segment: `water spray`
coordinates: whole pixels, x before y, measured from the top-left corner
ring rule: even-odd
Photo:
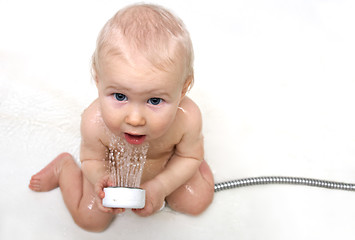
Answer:
[[[144,167],[146,160],[149,145],[147,143],[139,145],[131,145],[117,137],[112,137],[111,139],[109,148],[107,153],[109,174],[114,187],[110,187],[104,188],[105,196],[102,203],[104,207],[117,208],[121,208],[142,209],[145,205],[145,190],[139,188]]]

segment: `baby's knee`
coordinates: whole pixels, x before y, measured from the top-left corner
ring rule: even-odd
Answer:
[[[74,217],[73,219],[78,226],[83,229],[90,232],[102,232],[107,229],[107,228],[110,224],[111,220],[109,221],[98,221],[92,220],[89,218],[76,218]]]
[[[201,214],[210,206],[213,201],[214,195],[214,187],[205,181],[205,182],[201,184],[197,189],[193,189],[188,185],[184,185],[185,190],[183,194],[174,194],[170,196],[166,199],[170,207],[175,210],[189,215],[196,216]]]
[[[87,231],[94,232],[101,232],[107,229],[114,217],[114,215],[101,212],[97,212],[100,210],[94,211],[96,210],[89,211],[81,209],[82,210],[78,209],[80,210],[73,212],[72,215],[74,221],[78,226]]]
[[[205,160],[200,164],[199,170],[200,174],[202,177],[207,183],[212,190],[213,188],[213,193],[214,191],[214,178],[211,170],[209,166]]]
[[[71,154],[67,152],[63,152],[61,153],[56,157],[58,158],[65,159],[70,158],[68,159],[73,158]]]
[[[203,193],[197,201],[192,203],[189,209],[189,214],[195,216],[199,215],[205,211],[211,204],[213,202],[214,194],[214,189],[210,188],[212,187],[207,187]]]
[[[209,167],[206,161],[203,161],[199,169],[201,177],[204,179],[204,184],[203,184],[199,186],[200,190],[199,192],[200,196],[197,201],[193,202],[190,207],[189,212],[189,214],[194,215],[198,215],[205,211],[210,205],[212,203],[214,196],[214,180],[212,172]]]

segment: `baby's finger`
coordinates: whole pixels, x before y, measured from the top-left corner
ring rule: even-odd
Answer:
[[[101,185],[102,184],[96,184],[95,187],[95,192],[97,196],[98,196],[100,201],[105,197],[105,194],[103,190],[101,189],[103,189]]]
[[[120,214],[126,211],[124,210],[126,209],[120,208],[113,208],[115,209],[111,209],[113,210],[112,213],[115,214]]]
[[[152,204],[150,204],[146,203],[145,207],[142,209],[132,209],[133,212],[142,217],[146,217],[152,215],[154,213],[154,209]]]
[[[101,199],[97,199],[97,200],[96,202],[99,209],[100,210],[106,213],[113,213],[113,209],[111,208],[104,207],[102,204],[102,200]]]
[[[107,187],[109,183],[110,184],[111,184],[109,180],[109,176],[106,176],[101,179],[101,180],[96,183],[94,188],[95,192],[101,199],[104,198],[104,193],[103,188]]]

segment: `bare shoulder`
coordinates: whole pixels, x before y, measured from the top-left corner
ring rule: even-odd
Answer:
[[[100,114],[98,101],[96,100],[82,113],[81,126],[81,140],[80,155],[81,161],[92,159],[103,159],[105,155],[105,151],[106,149],[102,141],[104,136],[102,124]]]
[[[178,115],[179,121],[183,124],[185,129],[190,132],[192,129],[197,132],[200,132],[202,127],[202,117],[201,112],[197,104],[191,99],[185,96],[183,100],[181,102],[179,108]]]
[[[98,127],[100,116],[98,102],[96,99],[94,102],[90,104],[88,108],[86,108],[82,114],[81,119],[81,134],[85,136],[85,135],[90,134],[91,136],[94,132],[98,131]]]
[[[202,160],[204,155],[203,143],[202,126],[202,118],[200,110],[196,103],[186,96],[182,101],[179,107],[179,111],[177,119],[179,122],[181,132],[183,133],[181,141],[176,145],[176,155],[183,156],[197,159]]]

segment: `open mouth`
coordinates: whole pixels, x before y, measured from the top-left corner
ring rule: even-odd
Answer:
[[[130,144],[138,145],[143,143],[145,139],[146,135],[135,135],[127,133],[124,134],[124,135],[127,142]]]

